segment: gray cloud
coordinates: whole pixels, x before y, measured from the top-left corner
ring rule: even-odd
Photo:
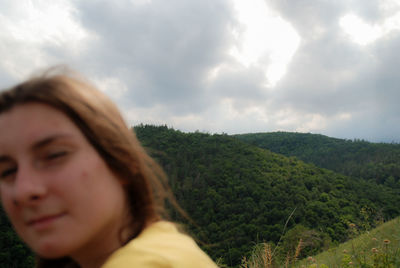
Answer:
[[[400,96],[398,88],[399,80],[397,69],[400,57],[394,52],[400,38],[399,32],[393,32],[390,38],[384,38],[365,47],[361,47],[351,42],[344,34],[339,27],[339,18],[351,10],[367,19],[366,21],[377,21],[382,14],[372,10],[378,10],[378,2],[369,1],[369,5],[360,5],[350,6],[339,1],[332,2],[298,1],[296,5],[290,5],[285,1],[270,1],[269,3],[273,6],[299,30],[303,38],[302,44],[294,57],[287,75],[278,86],[274,98],[274,108],[283,107],[288,107],[300,114],[310,114],[317,113],[327,118],[328,122],[323,133],[336,136],[355,138],[355,137],[378,141],[383,140],[400,140],[400,121],[398,104],[396,103]],[[334,118],[347,113],[351,118],[346,117],[340,120]]]
[[[203,90],[205,86],[204,81],[209,69],[224,59],[224,51],[229,41],[230,35],[228,29],[232,21],[232,10],[226,1],[191,1],[175,0],[173,1],[156,1],[140,6],[135,6],[129,1],[120,1],[117,5],[113,2],[105,1],[92,2],[83,1],[79,2],[80,18],[83,26],[97,34],[99,39],[92,44],[92,51],[87,60],[95,71],[105,74],[111,74],[120,78],[127,84],[129,89],[128,98],[132,100],[132,105],[147,107],[159,104],[169,106],[170,111],[177,113],[198,111],[202,109],[210,97],[205,95]]]

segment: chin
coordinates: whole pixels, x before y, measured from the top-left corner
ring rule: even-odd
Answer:
[[[61,241],[57,242],[59,243],[53,244],[46,244],[36,245],[30,248],[39,256],[46,259],[57,259],[62,258],[68,256],[70,252],[65,248],[61,247],[60,246]]]
[[[56,251],[35,251],[37,255],[41,257],[41,258],[48,259],[57,259],[62,258],[68,256],[68,254],[64,254],[60,252]]]

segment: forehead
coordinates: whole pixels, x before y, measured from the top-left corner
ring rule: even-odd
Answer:
[[[29,144],[50,135],[68,134],[69,135],[80,135],[80,131],[70,119],[62,112],[48,105],[39,103],[27,103],[29,104],[18,105],[12,108],[8,111],[0,114],[0,149],[16,144]]]

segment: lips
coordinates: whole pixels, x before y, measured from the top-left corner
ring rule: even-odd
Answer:
[[[27,225],[36,229],[41,230],[49,228],[53,223],[61,218],[66,214],[64,213],[59,213],[57,214],[45,215],[33,218],[33,219],[28,221],[27,224]]]

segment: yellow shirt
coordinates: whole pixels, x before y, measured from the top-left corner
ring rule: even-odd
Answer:
[[[197,245],[192,238],[179,232],[173,223],[161,221],[149,226],[137,237],[124,246],[113,253],[101,268],[123,268],[146,267],[159,267],[178,268],[182,267],[199,268],[218,267]]]

